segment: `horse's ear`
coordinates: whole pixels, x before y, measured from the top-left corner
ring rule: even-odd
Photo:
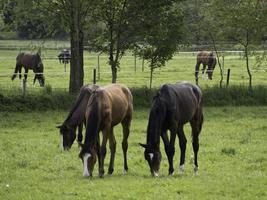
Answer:
[[[140,146],[146,149],[150,146],[146,144],[139,143]]]

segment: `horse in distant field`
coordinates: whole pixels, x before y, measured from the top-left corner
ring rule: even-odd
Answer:
[[[99,87],[95,85],[84,85],[80,90],[79,96],[78,97],[73,108],[71,110],[62,125],[56,127],[60,129],[60,133],[63,139],[63,142],[62,140],[64,150],[69,150],[71,147],[73,143],[76,138],[76,130],[78,126],[78,138],[77,138],[79,146],[82,142],[83,137],[82,135],[83,123],[85,123],[85,114],[88,101],[90,97],[94,90],[95,90]]]
[[[128,168],[127,160],[128,138],[130,131],[130,126],[132,118],[133,108],[133,99],[132,95],[130,91],[126,86],[122,86],[117,84],[111,84],[97,89],[94,91],[89,100],[88,105],[86,109],[86,131],[84,143],[80,152],[79,156],[82,160],[84,169],[83,172],[83,176],[92,176],[93,169],[98,156],[99,172],[99,177],[104,177],[104,161],[106,153],[106,144],[108,139],[111,154],[109,166],[108,170],[108,174],[112,174],[114,170],[114,161],[116,149],[116,142],[113,130],[113,127],[120,123],[122,124],[123,130],[123,136],[122,145],[124,160],[124,172],[127,172]],[[100,139],[99,132],[102,131],[102,143],[100,148]]]
[[[199,147],[199,140],[198,138],[202,128],[203,119],[202,106],[202,93],[198,86],[183,82],[184,83],[168,84],[164,84],[157,93],[154,98],[150,112],[148,125],[147,128],[147,139],[146,144],[139,144],[145,148],[144,155],[149,165],[152,176],[158,176],[161,161],[160,142],[160,137],[162,138],[169,164],[169,175],[172,175],[174,171],[173,164],[173,158],[175,151],[175,144],[176,134],[178,135],[181,152],[180,159],[180,169],[182,173],[184,169],[186,145],[187,141],[184,133],[183,126],[189,121],[192,129],[192,142],[194,153],[194,170],[197,174],[198,168],[197,158]],[[170,141],[167,133],[168,129],[170,132]]]
[[[204,75],[206,68],[207,65],[208,67],[206,72],[207,74],[209,79],[212,80],[213,71],[217,63],[216,56],[213,52],[203,51],[201,51],[197,53],[197,62],[195,68],[195,76],[196,84],[198,84],[198,76],[200,64],[204,65],[203,66],[202,71],[202,75]]]
[[[24,67],[25,73],[24,72],[24,77],[25,81],[27,80],[28,70],[31,69],[35,74],[33,84],[35,84],[36,78],[39,82],[40,86],[42,86],[43,87],[45,83],[45,79],[43,74],[44,68],[40,55],[37,53],[35,54],[19,53],[17,57],[16,58],[16,65],[14,73],[11,79],[12,79],[12,82],[16,77],[16,76],[19,71],[19,77],[21,80],[21,73],[22,67]]]
[[[63,49],[58,56],[59,62],[64,64],[68,64],[71,58],[71,54],[70,50],[66,49]]]

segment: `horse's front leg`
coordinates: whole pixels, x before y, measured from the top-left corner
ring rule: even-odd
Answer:
[[[83,123],[80,123],[78,126],[78,138],[77,136],[78,145],[81,146],[83,137],[82,133],[83,127]]]
[[[187,140],[184,133],[183,128],[183,126],[180,126],[178,129],[179,144],[181,152],[180,159],[180,166],[179,168],[181,173],[183,173],[184,169],[185,159],[186,146]]]
[[[21,71],[21,66],[17,64],[16,65],[16,66],[13,74],[11,78],[12,81],[15,79],[17,74],[20,69]]]
[[[104,161],[106,154],[106,146],[109,132],[108,130],[104,130],[102,131],[103,135],[102,143],[100,149],[100,160],[99,165],[100,163],[99,168],[99,177],[102,178],[103,178],[104,174]]]
[[[202,73],[202,78],[204,79],[205,78],[205,74],[206,66],[207,65],[203,64]]]
[[[171,150],[170,145],[170,143],[168,137],[166,129],[165,131],[162,131],[161,136],[163,141],[166,154],[168,159],[169,165],[169,175],[172,175],[174,171],[173,164],[174,149],[173,148],[171,152],[170,148]]]
[[[195,77],[196,85],[198,85],[198,79],[199,69],[200,63],[197,63],[195,67]]]
[[[131,118],[132,117],[126,119],[126,120],[122,122],[123,132],[123,136],[122,147],[124,159],[124,172],[125,174],[128,170],[127,156],[128,144],[128,139],[130,132]]]
[[[29,69],[25,67],[25,71],[24,75],[25,83],[27,80],[28,70]]]
[[[113,173],[114,169],[114,162],[116,150],[116,142],[113,130],[113,129],[112,127],[109,135],[109,145],[110,151],[111,153],[109,166],[108,173],[109,174],[111,175]]]

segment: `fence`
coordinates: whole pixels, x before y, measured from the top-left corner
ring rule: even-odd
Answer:
[[[196,52],[180,52],[174,56],[173,59],[166,63],[166,66],[156,69],[153,74],[152,86],[157,87],[164,83],[174,83],[174,82],[186,80],[195,83],[195,70]],[[130,54],[128,54],[122,58],[120,67],[117,73],[117,82],[128,85],[130,87],[148,87],[149,85],[150,74],[149,63]],[[108,64],[108,56],[102,54],[85,52],[84,61],[84,83],[96,83],[100,85],[111,83],[112,78],[110,68]],[[68,90],[70,73],[69,70],[69,64],[66,64],[64,69],[64,65],[59,63],[58,58],[50,52],[43,55],[43,61],[45,68],[44,74],[46,78],[46,84],[53,89]],[[224,84],[248,84],[248,77],[244,61],[242,56],[242,52],[229,51],[224,52],[223,65]],[[2,57],[0,55],[0,86],[1,90],[10,90],[15,87],[20,88],[23,94],[26,94],[26,91],[44,90],[37,85],[32,86],[31,82],[33,79],[33,72],[29,71],[28,83],[16,80],[12,83],[10,79],[14,71],[16,52],[14,54]],[[261,68],[252,67],[251,71],[253,76],[253,85],[258,84],[267,85],[266,74],[267,68],[265,63]],[[220,80],[220,71],[217,64],[213,74],[213,80],[208,80],[199,73],[199,85],[204,87],[209,86],[218,85]],[[251,67],[256,60],[255,59],[251,58]],[[232,71],[227,74],[228,69]]]

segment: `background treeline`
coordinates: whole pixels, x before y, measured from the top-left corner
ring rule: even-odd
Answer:
[[[0,23],[0,39],[42,39],[46,38],[69,39],[69,31],[62,16],[57,14],[62,11],[56,8],[55,8],[54,12],[47,10],[47,5],[51,1],[33,0],[0,0],[0,12],[1,16]],[[220,17],[232,19],[233,23],[237,20],[235,15],[241,14],[248,17],[242,20],[249,22],[249,21],[253,22],[255,16],[249,14],[245,7],[239,9],[241,13],[231,13],[230,7],[241,6],[236,3],[241,1],[209,0],[184,0],[182,1],[176,1],[183,14],[183,19],[185,23],[184,31],[183,44],[190,44],[208,46],[211,40],[209,33],[212,27],[214,33],[216,29],[223,29]],[[98,24],[95,23],[97,19],[92,20],[89,16],[86,20],[86,28],[85,41],[90,45],[90,39],[92,39],[104,29],[104,25]],[[225,37],[220,40],[221,45],[226,48],[237,48],[239,47],[231,44],[236,44],[236,38],[232,37]],[[267,37],[267,26],[263,27],[265,33],[261,37],[262,42],[266,41]],[[253,8],[253,4],[260,4],[261,0],[246,1],[251,3],[250,7]],[[260,9],[264,9],[263,4],[255,11],[260,13]],[[205,18],[209,18],[209,20],[213,20],[210,25]],[[228,24],[235,28],[234,24]],[[263,18],[256,20],[265,20]],[[92,7],[96,5],[93,3]]]

